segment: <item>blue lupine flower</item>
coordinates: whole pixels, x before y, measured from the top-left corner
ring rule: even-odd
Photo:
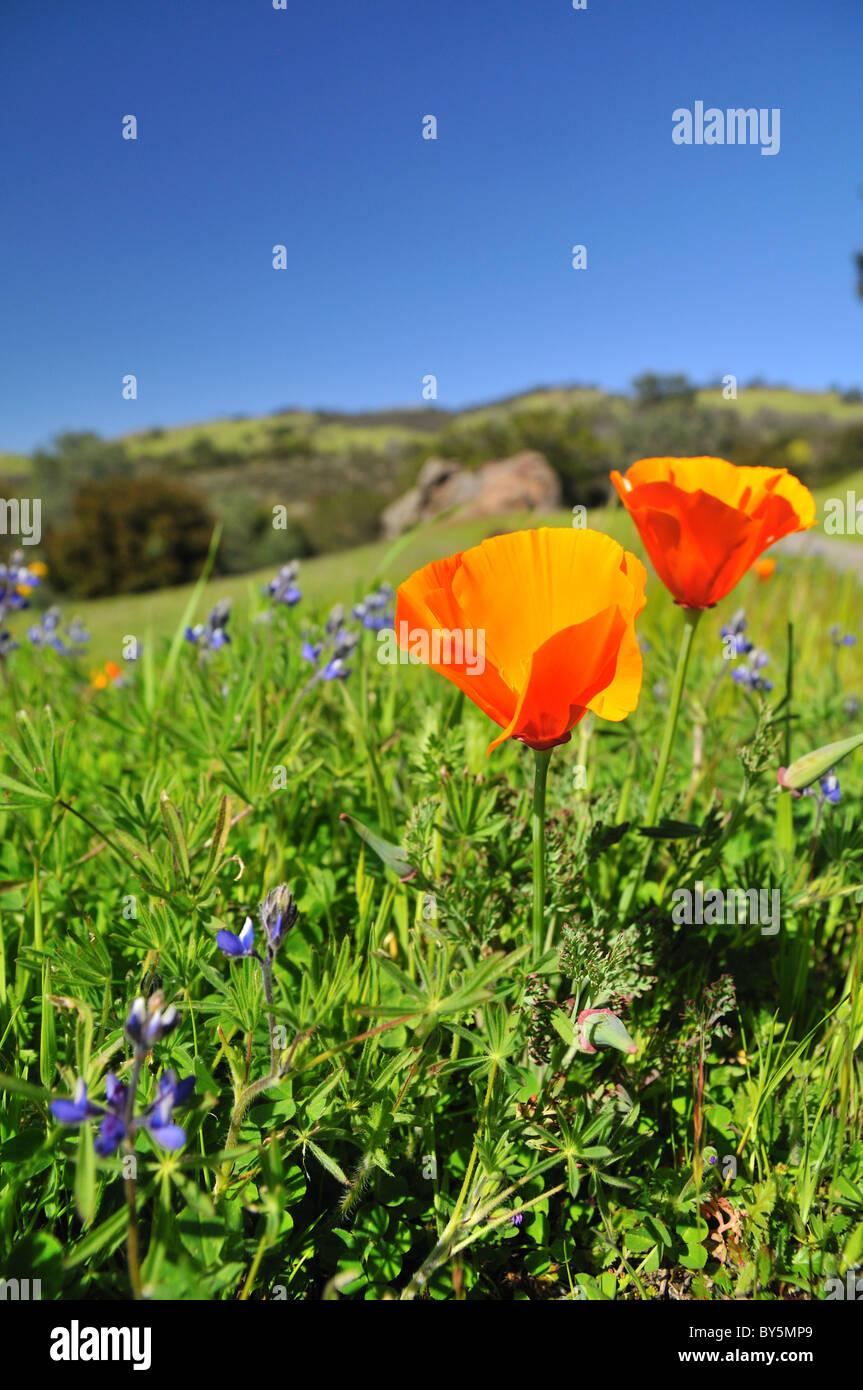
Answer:
[[[90,639],[90,634],[85,628],[82,621],[79,617],[74,616],[67,626],[67,641],[72,648],[84,648]]]
[[[720,634],[731,657],[745,655],[753,650],[753,643],[744,635],[747,624],[745,609],[736,610],[729,622],[720,628]]]
[[[69,1124],[77,1124],[90,1117],[104,1113],[102,1109],[89,1101],[86,1083],[83,1079],[78,1079],[76,1086],[73,1099],[59,1099],[51,1102],[50,1107],[51,1112],[60,1123]]]
[[[231,613],[231,601],[227,598],[218,602],[211,612],[206,623],[199,623],[194,626],[187,626],[184,634],[187,640],[204,652],[216,651],[230,643],[230,637],[226,629]]]
[[[94,1148],[99,1157],[110,1157],[120,1145],[126,1136],[126,1126],[124,1120],[120,1114],[108,1111],[105,1115],[94,1142]]]
[[[3,626],[8,611],[18,611],[29,607],[28,592],[40,585],[40,575],[25,564],[23,552],[17,550],[11,557],[8,565],[0,563],[0,660],[18,648],[18,644]]]
[[[821,787],[825,798],[833,804],[839,804],[841,797],[841,791],[838,779],[834,773],[831,773],[821,780]]]
[[[115,1073],[109,1072],[106,1077],[106,1097],[108,1106],[120,1113],[124,1110],[127,1098],[127,1087],[120,1082]]]
[[[392,627],[394,623],[394,614],[387,612],[378,613],[380,612],[368,611],[363,618],[363,626],[366,630],[377,631]]]
[[[753,692],[770,692],[773,688],[773,683],[760,675],[760,671],[769,663],[769,657],[762,649],[754,648],[749,653],[748,662],[732,669],[731,674],[736,683]]]
[[[254,946],[254,925],[251,917],[246,917],[240,933],[236,934],[225,929],[219,930],[216,937],[216,944],[225,954],[234,957],[258,956]]]
[[[343,606],[340,604],[336,604],[331,611],[326,621],[325,628],[326,633],[331,635],[336,633],[343,627],[345,615]]]
[[[276,603],[283,603],[290,607],[299,602],[302,596],[301,591],[295,582],[299,571],[299,565],[297,561],[293,561],[281,567],[279,574],[266,585],[263,591]]]
[[[125,1024],[126,1037],[133,1045],[137,1052],[147,1053],[157,1043],[176,1027],[178,1020],[176,1008],[172,1005],[165,1009],[162,1008],[163,999],[161,993],[156,993],[146,1002],[142,996],[134,1000]]]
[[[40,623],[32,625],[27,629],[27,635],[32,644],[36,646],[48,646],[62,653],[65,649],[64,644],[57,630],[61,619],[60,608],[53,606],[43,613]]]
[[[818,795],[821,803],[828,801],[834,804],[839,804],[841,797],[840,783],[835,773],[831,771],[827,775],[820,779],[820,790],[810,786],[804,790],[804,795]]]
[[[86,650],[90,635],[84,628],[80,618],[74,617],[69,623],[64,637],[61,632],[62,622],[61,609],[55,605],[43,612],[39,623],[31,625],[27,630],[27,635],[31,643],[37,647],[49,647],[63,655],[80,653]]]
[[[185,1103],[194,1091],[195,1079],[191,1077],[179,1082],[171,1069],[159,1078],[157,1097],[140,1116],[129,1119],[127,1114],[128,1098],[127,1088],[121,1084],[114,1073],[108,1073],[106,1080],[106,1107],[88,1102],[86,1086],[83,1080],[77,1081],[74,1100],[61,1099],[51,1102],[50,1111],[61,1124],[78,1124],[96,1115],[103,1119],[93,1146],[100,1157],[110,1157],[127,1136],[131,1136],[138,1128],[145,1128],[163,1148],[173,1151],[181,1147],[185,1140],[185,1132],[172,1121],[172,1112],[175,1107]]]
[[[11,557],[8,565],[0,564],[0,607],[18,610],[29,606],[26,594],[21,594],[20,589],[30,590],[39,587],[41,580],[39,575],[23,562],[23,552],[17,550]]]
[[[338,604],[332,611],[325,625],[326,641],[313,643],[306,638],[301,649],[302,658],[315,667],[315,674],[306,687],[306,692],[320,680],[331,681],[337,679],[345,679],[351,672],[345,660],[354,650],[359,640],[359,633],[344,627],[344,609]]]
[[[265,982],[270,979],[272,966],[277,953],[289,931],[294,927],[298,917],[298,909],[288,885],[283,884],[268,893],[259,908],[260,919],[266,941],[265,956],[261,956],[254,946],[254,927],[251,917],[246,917],[239,936],[227,930],[219,930],[216,940],[218,947],[230,958],[253,957],[258,960],[264,973]]]
[[[178,1150],[185,1143],[185,1131],[172,1121],[172,1112],[175,1107],[184,1104],[194,1090],[195,1082],[194,1078],[190,1077],[178,1082],[175,1072],[169,1069],[159,1077],[157,1097],[140,1118],[139,1124],[147,1129],[160,1146],[170,1151]]]
[[[510,1223],[516,1227],[520,1227],[523,1222],[523,1212],[517,1211],[510,1216]]]
[[[843,647],[850,647],[856,645],[857,639],[855,635],[851,634],[842,634],[839,623],[833,623],[830,628],[829,631],[834,647],[838,648]]]
[[[354,606],[353,611],[354,618],[362,622],[363,627],[368,630],[379,631],[392,626],[394,622],[394,614],[385,611],[390,601],[394,597],[393,590],[387,585],[382,585],[379,589]]]
[[[335,657],[326,664],[321,673],[324,680],[329,681],[346,678],[350,670],[346,665],[342,657]]]

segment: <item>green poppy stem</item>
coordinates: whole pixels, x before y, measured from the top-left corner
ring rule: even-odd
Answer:
[[[546,886],[545,831],[545,811],[547,776],[552,749],[536,750],[532,817],[533,862],[533,932],[534,955],[537,960],[543,951],[544,941],[544,918]]]
[[[651,792],[645,824],[649,827],[654,827],[657,821],[662,791],[676,729],[694,633],[702,610],[685,608],[683,630],[669,708],[658,761]],[[649,863],[653,846],[653,839],[647,836],[642,860],[637,875],[630,879],[622,894],[619,909],[622,918],[627,914],[637,886],[644,879]]]
[[[694,633],[703,610],[686,608],[684,612],[684,624],[671,698],[664,734],[648,807],[646,824],[652,828],[656,823],[663,786],[675,733]]]

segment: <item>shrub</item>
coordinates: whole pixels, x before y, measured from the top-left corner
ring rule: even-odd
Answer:
[[[117,478],[83,484],[74,497],[70,524],[46,532],[43,546],[55,588],[83,597],[95,597],[115,593],[142,591],[184,583],[197,577],[208,549],[214,524],[203,498],[185,486],[153,477],[129,481]]]

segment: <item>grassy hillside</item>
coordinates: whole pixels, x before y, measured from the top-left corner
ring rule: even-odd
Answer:
[[[818,392],[797,391],[781,387],[740,387],[737,400],[725,400],[718,389],[702,390],[697,393],[698,403],[705,406],[735,411],[747,418],[752,418],[761,413],[771,413],[789,420],[823,416],[838,426],[863,421],[863,402],[846,401],[836,391]]]
[[[285,559],[333,554],[376,543],[384,509],[411,486],[429,456],[454,459],[467,469],[529,449],[542,453],[559,478],[564,505],[584,504],[594,513],[613,499],[608,472],[647,455],[715,454],[743,464],[790,468],[823,498],[834,495],[840,480],[863,473],[863,402],[832,392],[811,393],[764,387],[741,388],[737,401],[724,401],[719,387],[698,390],[684,378],[647,374],[637,382],[635,396],[614,395],[586,386],[539,388],[454,413],[438,408],[390,409],[363,414],[286,410],[259,417],[235,417],[131,434],[111,442],[90,434],[60,436],[52,448],[24,461],[7,457],[5,485],[0,455],[0,488],[43,497],[43,553],[57,592],[72,597],[157,589],[195,576],[214,520],[223,526],[217,568],[222,574],[252,576],[228,585],[239,594]],[[286,529],[273,529],[278,508]]]
[[[224,462],[257,459],[273,453],[289,455],[302,446],[315,454],[336,455],[355,449],[394,454],[425,443],[445,426],[455,422],[475,426],[524,413],[604,408],[619,414],[632,410],[632,397],[609,393],[593,386],[541,387],[506,398],[453,411],[443,407],[402,407],[354,414],[291,409],[255,416],[240,415],[131,432],[119,438],[131,459],[194,472],[221,458]],[[783,387],[740,387],[737,400],[725,400],[718,386],[695,391],[695,403],[702,408],[736,413],[749,421],[767,413],[789,423],[822,418],[838,428],[863,420],[863,402],[846,401],[835,391],[798,391]],[[30,461],[22,454],[0,452],[0,477],[27,473]]]
[[[383,541],[302,561],[300,582],[305,608],[322,611],[339,602],[349,605],[384,580],[394,587],[423,564],[477,544],[494,532],[529,527],[571,525],[571,512],[563,510],[541,515],[534,513],[511,513],[492,518],[457,521],[446,519],[427,525],[394,545]],[[124,636],[133,635],[146,642],[173,634],[182,618],[195,586],[187,585],[161,591],[64,604],[69,614],[80,614],[91,634],[90,656],[94,665],[119,657]],[[232,625],[242,625],[260,606],[261,589],[276,571],[271,566],[247,574],[216,577],[205,586],[196,608],[196,619],[203,619],[218,599],[229,598],[233,605]],[[643,548],[631,519],[617,503],[588,513],[588,526],[607,533],[643,557]],[[816,493],[819,519],[827,496],[844,495],[844,485],[825,488]],[[847,478],[847,486],[863,499],[863,473]],[[796,561],[782,559],[781,570],[792,585]],[[747,580],[753,593],[766,597],[763,585]],[[861,543],[862,537],[847,537],[846,541]]]
[[[516,396],[455,411],[443,409],[375,411],[352,416],[296,410],[255,417],[233,417],[129,434],[122,438],[132,456],[166,460],[185,455],[188,466],[194,467],[194,448],[204,442],[219,451],[249,457],[265,452],[275,439],[303,436],[321,453],[337,453],[352,446],[384,449],[421,442],[447,422],[456,419],[476,424],[521,412],[615,404],[624,411],[631,405],[630,398],[589,387],[543,387]],[[696,392],[696,403],[708,409],[735,410],[748,419],[768,411],[789,420],[824,416],[837,426],[863,420],[863,402],[845,402],[836,391],[808,392],[779,387],[740,388],[737,400],[726,401],[717,387]]]
[[[569,525],[569,512],[559,512],[540,517],[526,513],[469,521],[443,521],[416,532],[400,547],[382,541],[330,555],[311,558],[302,564],[300,584],[308,608],[324,609],[339,602],[349,605],[377,583],[386,581],[395,586],[414,570],[432,560],[476,544],[494,531],[532,525]],[[70,603],[67,610],[80,615],[91,633],[91,654],[95,662],[119,658],[124,635],[136,635],[146,643],[154,635],[172,635],[183,614],[194,588],[193,584],[151,593]],[[231,598],[233,606],[232,624],[241,624],[258,605],[261,588],[275,573],[273,566],[245,575],[225,576],[209,581],[198,604],[197,617],[203,617],[220,598]],[[594,526],[622,536],[631,523],[618,511],[613,518],[602,513],[590,519]]]

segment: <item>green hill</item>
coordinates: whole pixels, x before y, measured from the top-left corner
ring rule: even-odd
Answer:
[[[856,392],[806,392],[757,384],[741,386],[736,401],[725,400],[720,385],[698,388],[683,377],[647,374],[637,380],[633,395],[614,394],[584,385],[541,387],[458,411],[423,406],[355,413],[286,409],[255,417],[236,416],[133,433],[107,442],[92,434],[65,434],[30,459],[0,454],[0,480],[9,495],[31,491],[43,499],[44,554],[57,592],[74,596],[159,588],[195,574],[214,520],[224,528],[217,566],[224,575],[254,574],[293,557],[307,558],[373,544],[380,535],[383,509],[410,487],[429,456],[454,459],[467,469],[529,449],[543,454],[560,479],[565,505],[584,504],[593,511],[610,501],[609,471],[650,455],[716,454],[738,463],[788,468],[825,496],[843,478],[863,471],[863,402]],[[180,558],[184,540],[196,533],[196,553]],[[284,529],[273,529],[274,507],[284,510]],[[162,510],[146,502],[156,490]],[[105,550],[116,550],[113,564],[107,563]]]

